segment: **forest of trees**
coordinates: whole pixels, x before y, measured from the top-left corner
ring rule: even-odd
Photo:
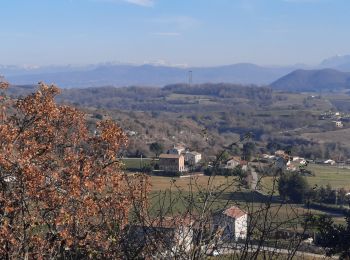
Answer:
[[[323,102],[321,98],[311,99],[306,95],[274,92],[270,88],[232,84],[201,84],[197,85],[177,84],[161,88],[145,87],[125,87],[121,88],[107,87],[80,89],[64,89],[56,99],[59,103],[75,105],[102,119],[104,114],[109,114],[113,119],[123,123],[123,129],[135,131],[140,134],[130,139],[129,156],[142,155],[151,157],[153,153],[149,150],[148,143],[163,141],[162,145],[167,147],[174,142],[187,143],[192,147],[203,150],[207,154],[214,155],[218,150],[229,138],[251,132],[255,141],[259,142],[258,146],[267,147],[278,147],[285,150],[291,150],[295,154],[309,159],[330,158],[345,158],[350,156],[350,149],[340,142],[333,142],[329,141],[321,143],[310,138],[306,138],[297,132],[290,132],[291,129],[298,129],[302,132],[319,133],[336,130],[332,122],[320,121],[317,113],[321,113],[323,105],[318,108],[318,104]],[[12,97],[24,96],[34,91],[35,86],[11,86],[8,93]],[[200,129],[206,129],[214,141],[208,146],[200,142]],[[295,94],[300,99],[299,106],[292,105],[291,100],[295,100]],[[284,112],[280,115],[280,105]]]

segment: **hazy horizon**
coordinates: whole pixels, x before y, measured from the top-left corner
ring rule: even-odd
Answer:
[[[157,61],[169,65],[204,67],[240,63],[252,63],[262,65],[292,65],[301,63],[309,65],[317,64],[325,58],[340,54],[350,54],[350,35],[345,33],[350,20],[348,13],[350,2],[343,0],[239,0],[235,1],[227,0],[214,1],[206,0],[181,0],[177,1],[155,0],[34,0],[26,2],[19,0],[2,2],[2,14],[0,21],[2,47],[0,51],[0,64],[23,65],[83,65],[117,61],[123,63],[142,64]]]

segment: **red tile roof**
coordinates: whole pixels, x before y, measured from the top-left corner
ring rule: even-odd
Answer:
[[[183,155],[173,154],[162,154],[158,157],[164,159],[177,159],[181,157]]]
[[[188,216],[184,216],[176,215],[178,216],[170,217],[159,217],[152,220],[147,221],[146,226],[153,227],[173,228],[178,228],[182,226],[188,226],[192,225],[194,221],[193,217]]]
[[[248,213],[246,213],[246,212],[238,208],[238,207],[233,206],[229,208],[224,211],[223,212],[224,215],[234,218],[238,218]]]

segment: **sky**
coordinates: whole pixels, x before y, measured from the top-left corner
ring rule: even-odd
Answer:
[[[79,65],[114,62],[142,64],[147,63],[157,63],[170,65],[209,66],[247,62],[263,65],[282,65],[302,63],[313,65],[330,56],[350,54],[350,0],[344,0],[2,0],[0,8],[0,64],[13,65],[59,65],[68,64]]]

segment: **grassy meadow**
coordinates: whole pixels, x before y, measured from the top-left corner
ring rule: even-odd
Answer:
[[[159,212],[160,209],[168,209],[168,213],[173,212],[184,212],[189,204],[189,198],[193,197],[195,203],[200,208],[203,202],[203,193],[200,191],[205,191],[208,186],[209,176],[201,176],[189,178],[176,178],[155,176],[151,176],[151,188],[150,199],[153,212]],[[256,213],[263,211],[268,207],[266,203],[270,198],[256,192],[239,188],[237,183],[233,177],[228,178],[221,176],[217,176],[212,181],[212,185],[217,188],[217,192],[221,191],[224,187],[229,188],[212,200],[210,208],[214,210],[222,209],[234,205],[246,210],[247,212]],[[268,219],[277,223],[299,218],[308,213],[319,215],[325,214],[323,211],[306,209],[303,205],[293,204],[286,204],[273,200],[268,211]],[[333,215],[335,222],[343,224],[344,220],[343,216]],[[189,190],[192,186],[192,192]],[[350,182],[350,173],[349,180]]]
[[[329,184],[334,188],[344,188],[348,190],[350,189],[350,169],[343,168],[339,168],[335,166],[326,166],[314,164],[311,164],[307,167],[316,175],[313,177],[307,177],[308,182],[312,185],[325,186]]]
[[[330,166],[314,164],[309,164],[307,168],[313,172],[316,176],[312,176],[306,177],[308,182],[311,186],[325,186],[329,184],[334,188],[342,188],[350,190],[350,169],[343,168],[339,168],[335,166]],[[267,190],[271,190],[272,188],[273,177],[264,177],[261,181],[263,187]]]
[[[123,164],[125,169],[141,169],[146,166],[151,165],[149,164],[153,161],[152,160],[151,158],[125,158],[121,160]]]

